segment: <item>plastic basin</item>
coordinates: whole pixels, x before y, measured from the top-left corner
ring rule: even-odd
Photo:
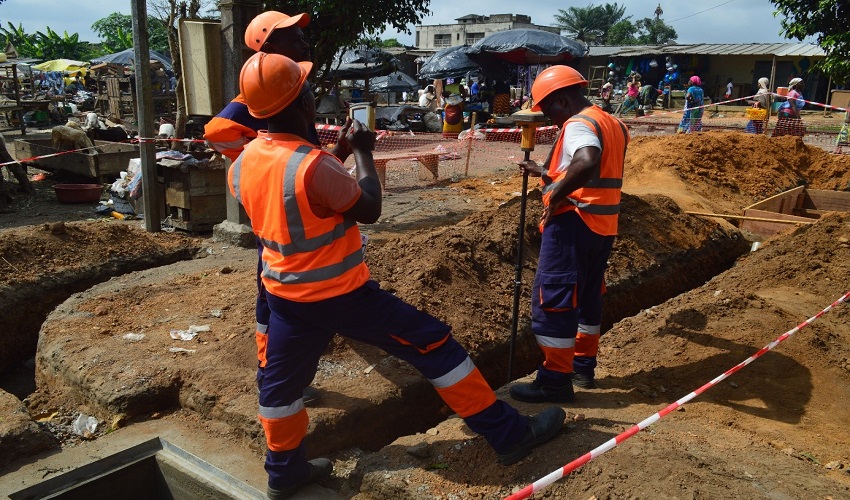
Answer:
[[[99,184],[55,184],[54,188],[58,201],[64,203],[91,203],[99,201],[103,187]]]

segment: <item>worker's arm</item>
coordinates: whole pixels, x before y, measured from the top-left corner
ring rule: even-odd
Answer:
[[[347,142],[350,147],[355,158],[355,172],[357,181],[361,189],[361,195],[352,207],[343,214],[359,222],[369,224],[376,222],[381,215],[382,207],[382,191],[380,182],[376,171],[372,152],[375,144],[375,133],[362,124],[358,120],[354,120],[351,125],[346,135]]]
[[[550,195],[549,204],[543,208],[542,225],[547,225],[551,217],[564,202],[571,193],[584,186],[591,180],[599,176],[601,155],[601,150],[593,146],[587,146],[579,149],[575,152],[563,178],[555,184]]]
[[[545,172],[549,171],[555,147],[561,139],[565,127],[562,127],[551,148],[546,159],[543,164],[538,164],[533,160],[524,160],[518,163],[520,169],[523,173],[527,173],[531,176],[536,177],[540,177]]]

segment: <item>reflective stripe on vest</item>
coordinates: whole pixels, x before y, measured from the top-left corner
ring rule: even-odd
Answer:
[[[622,167],[629,139],[628,130],[620,121],[595,106],[591,106],[571,118],[564,125],[564,129],[571,122],[580,120],[588,123],[595,132],[600,142],[601,152],[599,174],[584,186],[569,194],[565,201],[570,201],[559,206],[555,214],[576,210],[588,227],[599,235],[616,235],[622,183]],[[548,205],[555,184],[564,178],[566,172],[547,172],[541,177],[544,204]],[[612,120],[618,125],[622,133],[622,138],[609,133],[607,139],[599,120],[606,120],[607,128],[610,132]],[[555,146],[552,156],[553,160],[562,158],[563,141],[559,141]],[[606,141],[616,144],[622,141],[622,151],[604,148]],[[555,163],[550,162],[550,169]]]
[[[254,230],[264,249],[262,261],[262,277],[268,291],[280,297],[301,302],[312,302],[347,293],[362,285],[368,278],[368,271],[363,260],[362,245],[356,222],[339,214],[321,219],[311,212],[304,177],[308,168],[320,161],[324,154],[302,141],[272,139],[262,132],[260,138],[249,146],[231,166],[230,186],[235,198],[241,202],[255,225]],[[275,186],[269,186],[262,181],[268,178],[274,180]],[[253,199],[250,192],[241,192],[248,188],[258,193]]]

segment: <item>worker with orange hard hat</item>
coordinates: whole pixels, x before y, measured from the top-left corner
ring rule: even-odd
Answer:
[[[228,187],[251,219],[253,230],[264,246],[262,279],[271,313],[268,325],[265,368],[258,373],[260,417],[268,448],[265,467],[269,475],[268,496],[281,499],[332,472],[332,462],[321,458],[307,461],[303,440],[308,430],[308,416],[302,401],[302,391],[315,375],[320,357],[335,334],[373,345],[400,359],[409,362],[431,382],[444,402],[495,449],[500,463],[507,465],[517,462],[561,430],[566,413],[559,407],[551,407],[532,417],[523,416],[495,395],[466,352],[452,336],[448,325],[406,303],[372,281],[363,257],[358,223],[374,223],[381,215],[382,191],[373,160],[375,133],[355,119],[344,137],[355,158],[355,177],[351,176],[338,158],[318,148],[307,139],[315,120],[315,98],[305,82],[312,63],[294,61],[285,56],[260,52],[251,57],[241,69],[240,88],[251,116],[267,120],[268,130],[260,131],[256,140],[249,143],[228,172]]]
[[[625,153],[630,139],[626,126],[618,119],[587,100],[581,91],[589,82],[572,67],[558,65],[547,68],[536,77],[531,89],[534,111],[540,111],[562,129],[547,160],[541,166],[531,159],[520,162],[520,169],[526,173],[541,177],[544,209],[540,226],[542,238],[538,264],[532,289],[532,330],[545,358],[532,383],[516,383],[510,389],[511,398],[526,402],[572,402],[575,398],[573,385],[585,388],[595,388],[596,355],[601,331],[603,276],[617,231]]]
[[[310,19],[308,14],[302,13],[292,16],[276,11],[266,11],[256,16],[247,26],[244,38],[246,46],[258,52],[281,54],[300,62],[309,60],[310,48],[302,29],[309,24]],[[243,97],[240,93],[217,115],[205,127],[205,137],[210,147],[234,161],[243,150],[244,145],[255,138],[259,130],[268,128],[265,119],[259,119],[250,115]],[[258,267],[257,280],[258,292],[256,302],[256,327],[255,334],[259,369],[265,367],[265,357],[266,333],[268,326],[269,311],[266,299],[266,293],[260,275],[262,271],[262,244],[258,240]],[[344,162],[350,152],[344,139],[345,129],[351,124],[347,122],[339,133],[337,141],[331,152]],[[309,405],[318,400],[319,392],[311,387],[305,387],[304,402]],[[316,145],[320,145],[315,126],[310,131],[309,140]]]

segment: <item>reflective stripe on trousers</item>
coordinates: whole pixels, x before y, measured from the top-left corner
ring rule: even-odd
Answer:
[[[474,431],[483,435],[497,452],[504,452],[522,439],[528,421],[512,407],[496,399],[494,393],[465,351],[450,334],[450,327],[383,290],[372,280],[348,294],[316,302],[298,302],[286,300],[269,293],[267,297],[271,312],[269,326],[265,368],[258,371],[261,412],[268,445],[271,452],[267,454],[266,465],[272,487],[281,488],[297,482],[306,466],[303,442],[307,427],[306,416],[302,422],[300,400],[304,389],[312,380],[317,368],[319,358],[335,334],[375,346],[400,359],[408,362],[430,381],[449,407],[463,417],[467,425]],[[292,447],[283,451],[280,446]]]

